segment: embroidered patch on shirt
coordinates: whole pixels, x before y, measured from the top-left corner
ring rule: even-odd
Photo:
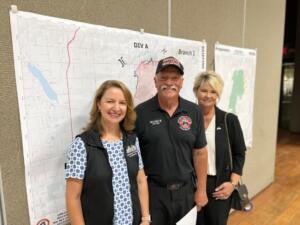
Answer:
[[[192,122],[192,119],[188,116],[181,116],[177,119],[179,120],[177,121],[180,127],[180,129],[185,131],[190,130]]]
[[[128,157],[132,157],[136,155],[137,155],[137,149],[135,145],[131,145],[127,147],[126,152]]]

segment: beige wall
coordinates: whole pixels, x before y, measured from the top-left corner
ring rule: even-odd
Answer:
[[[282,50],[283,42],[285,7],[285,1],[281,0],[252,0],[247,2],[247,12],[245,46],[258,49],[257,72],[255,86],[253,144],[253,151],[249,151],[246,166],[245,174],[246,180],[250,185],[251,194],[255,194],[271,183],[274,179],[274,171],[277,131],[279,103],[280,91]]]
[[[206,40],[208,44],[208,66],[211,67],[213,56],[213,45],[217,40],[221,43],[240,47],[257,48],[258,53],[254,111],[254,127],[253,148],[248,152],[245,171],[245,180],[249,186],[251,197],[272,182],[274,178],[275,151],[280,83],[281,49],[283,41],[283,36],[285,0],[248,0],[246,10],[244,15],[244,4],[247,0],[172,0],[172,18],[171,34],[175,37],[197,40]],[[168,35],[168,0],[133,0],[129,1],[111,0],[29,0],[17,1],[0,0],[0,79],[1,83],[0,90],[0,163],[3,179],[3,184],[5,199],[6,214],[8,225],[23,224],[29,224],[24,175],[24,168],[21,137],[13,62],[9,20],[9,9],[11,4],[16,4],[20,10],[33,12],[41,14],[114,27],[138,30],[143,27],[146,32],[164,35]],[[243,47],[243,21],[245,15],[245,41]]]

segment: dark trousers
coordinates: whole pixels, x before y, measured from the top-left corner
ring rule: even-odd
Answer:
[[[190,209],[192,209],[195,204],[194,201],[194,187],[191,182],[186,184],[176,191],[174,190],[171,191],[164,187],[153,182],[149,181],[150,210],[152,222],[151,225],[175,225],[177,221],[181,219]]]
[[[227,200],[216,200],[212,197],[212,193],[215,191],[216,185],[216,177],[214,176],[207,176],[207,186],[208,204],[198,212],[197,223],[197,225],[226,225],[230,210],[230,198],[226,199]]]

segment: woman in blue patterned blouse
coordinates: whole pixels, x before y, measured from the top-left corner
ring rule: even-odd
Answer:
[[[122,82],[114,80],[108,80],[101,85],[97,91],[94,99],[92,109],[90,113],[90,121],[84,132],[77,136],[72,143],[68,153],[66,172],[66,201],[69,218],[72,225],[146,225],[150,223],[150,217],[148,205],[148,195],[147,180],[144,171],[138,141],[133,131],[136,117],[133,107],[133,101],[131,93],[128,89]]]

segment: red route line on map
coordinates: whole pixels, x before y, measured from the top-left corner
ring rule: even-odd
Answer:
[[[72,140],[73,138],[73,130],[72,117],[72,113],[70,99],[70,95],[68,74],[71,62],[70,53],[70,46],[71,44],[75,39],[77,33],[80,28],[80,27],[76,29],[71,40],[68,41],[67,46],[68,59],[68,63],[66,71],[67,90],[68,94],[69,113],[70,121],[71,130]]]

